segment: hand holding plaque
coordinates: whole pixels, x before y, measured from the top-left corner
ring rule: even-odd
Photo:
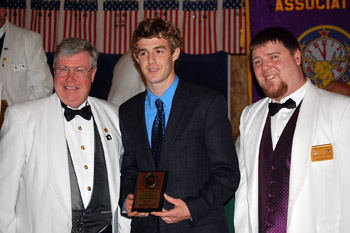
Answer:
[[[158,171],[154,172],[148,171],[139,172],[136,190],[133,205],[132,211],[145,212],[157,211],[161,211],[163,206],[164,197],[163,195],[165,191],[167,178],[167,171]]]

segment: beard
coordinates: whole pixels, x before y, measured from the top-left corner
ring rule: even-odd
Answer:
[[[278,87],[276,88],[272,87],[276,84],[272,83],[263,83],[263,85],[261,85],[261,87],[266,96],[270,98],[275,99],[284,96],[284,95],[287,91],[288,90],[288,86],[286,82],[282,81],[278,84]]]

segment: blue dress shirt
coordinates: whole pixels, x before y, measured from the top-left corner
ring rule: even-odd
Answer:
[[[168,89],[166,90],[160,98],[151,92],[147,86],[147,94],[145,100],[145,119],[148,137],[149,142],[151,147],[151,142],[152,128],[155,117],[157,113],[157,109],[155,104],[155,100],[157,99],[161,99],[163,102],[165,117],[165,126],[166,128],[171,109],[174,95],[179,82],[179,78],[175,75],[175,79]]]

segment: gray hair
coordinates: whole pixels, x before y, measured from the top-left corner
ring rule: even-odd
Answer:
[[[85,51],[89,53],[90,57],[90,63],[92,67],[90,68],[94,68],[97,66],[98,52],[96,48],[91,45],[88,41],[82,39],[70,37],[70,38],[63,39],[59,45],[58,45],[55,53],[54,56],[53,63],[55,67],[59,56],[70,57],[74,55]]]

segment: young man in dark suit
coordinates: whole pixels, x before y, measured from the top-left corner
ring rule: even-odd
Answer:
[[[175,61],[179,58],[182,42],[182,38],[179,30],[168,22],[158,19],[146,19],[141,22],[133,33],[132,44],[133,54],[141,69],[147,84],[147,90],[133,97],[120,107],[120,121],[124,151],[122,170],[121,193],[120,204],[129,217],[132,217],[131,232],[164,233],[177,233],[181,232],[202,233],[223,233],[228,232],[223,205],[234,193],[239,183],[240,177],[235,149],[225,99],[217,93],[207,88],[192,85],[180,79],[175,73]],[[168,171],[168,175],[164,205],[162,211],[148,213],[132,211],[132,207],[137,179],[139,171]],[[157,126],[159,131],[155,133]]]

